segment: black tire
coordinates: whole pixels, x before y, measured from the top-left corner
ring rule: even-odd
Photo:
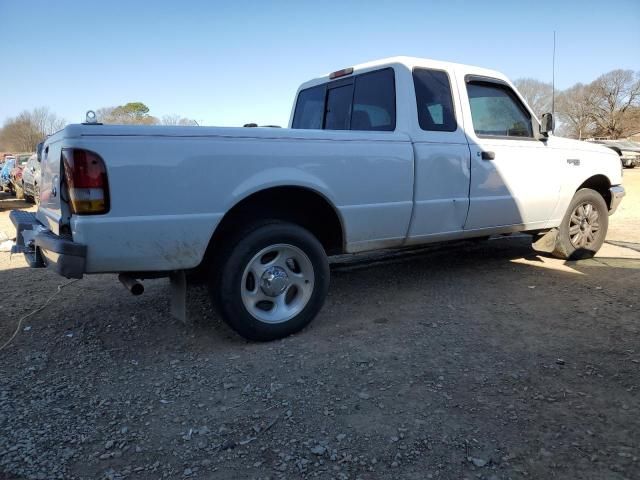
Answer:
[[[562,259],[575,260],[591,258],[598,252],[604,242],[608,227],[608,208],[604,199],[598,192],[591,189],[584,188],[576,192],[559,227],[553,255]],[[590,221],[581,215],[575,215],[575,210],[588,205],[597,213],[597,219]],[[593,231],[597,222],[597,232]]]
[[[24,189],[24,183],[23,186],[23,192],[25,201],[32,204],[35,204],[35,199],[33,195],[28,194],[26,189]]]
[[[229,238],[217,254],[210,280],[210,290],[214,305],[228,325],[244,338],[255,341],[269,341],[285,337],[301,330],[311,322],[321,309],[328,291],[330,274],[327,256],[320,242],[307,230],[295,224],[275,220],[259,222]],[[243,279],[249,264],[258,253],[271,246],[282,244],[290,245],[302,251],[313,266],[313,287],[309,298],[301,311],[291,318],[275,323],[268,323],[259,319],[248,310],[243,301]]]

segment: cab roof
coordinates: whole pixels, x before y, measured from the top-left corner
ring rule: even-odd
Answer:
[[[480,67],[456,63],[416,57],[404,56],[394,56],[358,64],[348,68],[354,71],[349,76],[386,67],[404,67],[410,70],[416,67],[427,68],[450,71],[457,71],[496,78],[507,81],[509,80],[500,72]],[[334,80],[331,76],[331,72],[305,82],[300,86],[300,90]]]

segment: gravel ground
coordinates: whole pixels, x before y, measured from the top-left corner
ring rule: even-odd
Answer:
[[[168,315],[168,286],[166,280],[145,281],[145,295],[132,298],[112,275],[90,276],[74,284],[45,270],[27,270],[23,259],[0,252],[0,344],[10,337],[21,317],[42,305],[62,285],[66,285],[46,308],[26,319],[14,341],[0,353],[0,479],[321,478],[352,479],[640,479],[640,170],[624,173],[628,196],[612,221],[609,240],[596,259],[574,263],[533,255],[526,237],[513,237],[459,245],[333,264],[330,294],[321,315],[301,334],[266,344],[246,343],[211,313],[204,291],[194,290],[192,302],[195,322],[185,327]],[[26,207],[0,195],[0,230],[10,235],[7,208]]]

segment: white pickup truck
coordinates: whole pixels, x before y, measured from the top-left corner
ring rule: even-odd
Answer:
[[[531,232],[540,248],[562,258],[592,257],[605,240],[609,215],[614,212],[624,194],[619,156],[607,147],[552,136],[552,116],[546,113],[540,122],[508,79],[498,72],[470,66],[415,58],[395,57],[347,68],[304,83],[297,92],[289,128],[235,128],[103,125],[92,122],[68,126],[46,140],[42,155],[41,203],[36,214],[14,211],[11,216],[18,232],[14,251],[22,251],[32,267],[46,266],[67,277],[78,278],[85,274],[113,272],[136,294],[144,289],[137,279],[170,276],[176,316],[184,316],[185,273],[194,269],[207,270],[212,300],[226,322],[246,339],[273,340],[300,330],[319,313],[329,287],[328,256],[516,232]]]

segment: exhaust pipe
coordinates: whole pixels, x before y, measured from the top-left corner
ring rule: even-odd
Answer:
[[[122,273],[118,274],[118,280],[122,283],[124,287],[128,290],[135,296],[141,295],[144,291],[144,287],[142,283],[137,280],[129,275]]]

